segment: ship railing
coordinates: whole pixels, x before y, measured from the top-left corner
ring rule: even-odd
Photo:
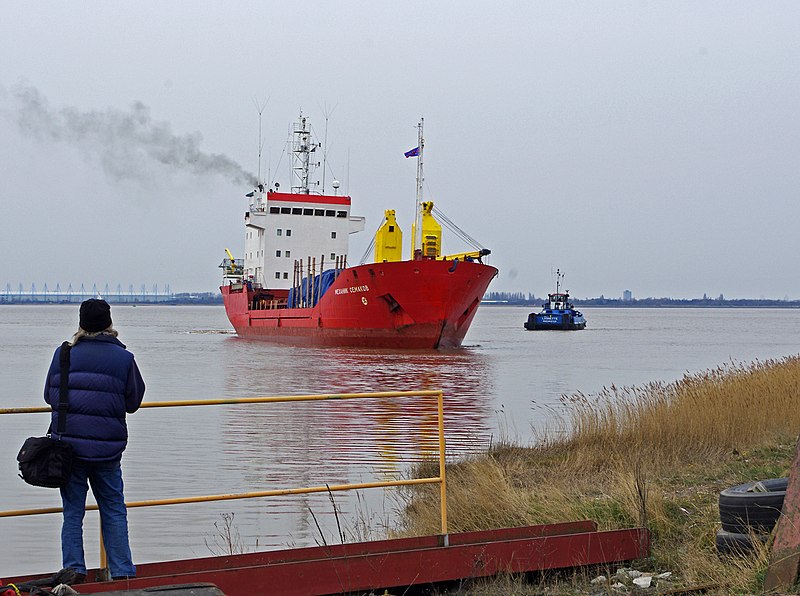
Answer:
[[[408,479],[332,485],[328,484],[299,488],[287,488],[241,493],[220,494],[125,502],[128,509],[136,508],[260,498],[317,493],[329,493],[353,490],[435,484],[440,485],[440,508],[441,534],[445,545],[449,545],[447,519],[443,390],[421,390],[417,391],[400,391],[253,397],[204,400],[185,400],[146,402],[141,404],[141,408],[213,406],[245,404],[262,404],[311,401],[316,402],[336,400],[424,397],[436,399],[437,408],[438,434],[438,476]],[[35,516],[64,512],[62,507],[8,510],[0,511],[0,518]],[[51,413],[51,407],[24,407],[0,408],[0,415],[44,413]],[[101,533],[100,540],[100,569],[107,568],[107,561]],[[98,505],[87,503],[86,511],[98,511]]]
[[[255,299],[251,310],[268,310],[287,309],[287,300],[284,299],[280,300],[279,299],[263,300]]]
[[[244,271],[243,267],[244,263],[243,259],[236,259],[224,258],[219,266],[222,269],[225,276],[238,277],[242,277]]]

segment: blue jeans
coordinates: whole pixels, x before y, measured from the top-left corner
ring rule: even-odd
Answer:
[[[85,513],[86,497],[90,482],[92,491],[99,507],[103,540],[107,555],[108,566],[112,577],[135,576],[136,570],[133,564],[128,538],[127,511],[124,503],[122,474],[120,461],[106,462],[94,462],[75,460],[73,471],[68,485],[60,489],[63,507],[63,521],[61,534],[63,567],[73,569],[76,573],[86,574],[82,526]]]

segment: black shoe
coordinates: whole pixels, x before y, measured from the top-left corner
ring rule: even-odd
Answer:
[[[72,568],[66,568],[58,572],[54,577],[55,585],[59,583],[70,585],[81,584],[85,582],[87,574],[75,572]]]
[[[31,588],[45,586],[55,586],[61,584],[71,585],[75,583],[79,583],[78,578],[82,581],[85,580],[85,574],[80,574],[76,572],[71,568],[64,568],[54,574],[50,577],[36,580],[31,580],[19,586],[28,588],[22,591],[31,591]]]

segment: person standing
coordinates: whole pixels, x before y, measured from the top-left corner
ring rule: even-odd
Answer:
[[[81,580],[86,574],[82,527],[89,484],[99,507],[103,538],[109,569],[113,580],[134,577],[137,570],[132,561],[128,535],[127,512],[124,499],[121,460],[128,438],[126,414],[134,413],[141,405],[146,387],[133,355],[117,338],[118,333],[112,326],[110,307],[103,299],[88,299],[81,304],[79,314],[79,328],[71,340],[68,386],[68,406],[65,432],[59,438],[72,446],[75,459],[72,475],[67,486],[60,489],[63,507],[63,520],[61,536],[63,567],[73,569]],[[47,376],[44,392],[45,400],[52,408],[50,432],[56,437],[60,379],[60,346],[55,352]]]

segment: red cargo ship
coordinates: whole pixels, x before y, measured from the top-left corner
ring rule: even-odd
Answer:
[[[290,194],[264,188],[263,184],[247,195],[252,201],[245,215],[245,259],[234,259],[230,252],[220,266],[224,270],[221,290],[227,314],[238,336],[297,345],[428,349],[460,347],[485,292],[497,269],[481,262],[490,252],[457,228],[458,235],[472,245],[473,251],[449,256],[441,256],[441,226],[433,214],[433,202],[422,202],[422,160],[424,143],[420,121],[418,146],[405,155],[417,159],[417,217],[412,228],[412,259],[402,260],[402,235],[393,211],[385,211],[385,221],[375,236],[375,263],[347,266],[348,236],[364,229],[364,218],[350,215],[351,197],[311,192],[309,183],[313,152],[320,147],[313,141],[307,120],[302,115],[292,130],[293,171],[296,179]],[[444,215],[438,214],[448,224],[452,223]],[[334,192],[339,182],[333,181]]]

